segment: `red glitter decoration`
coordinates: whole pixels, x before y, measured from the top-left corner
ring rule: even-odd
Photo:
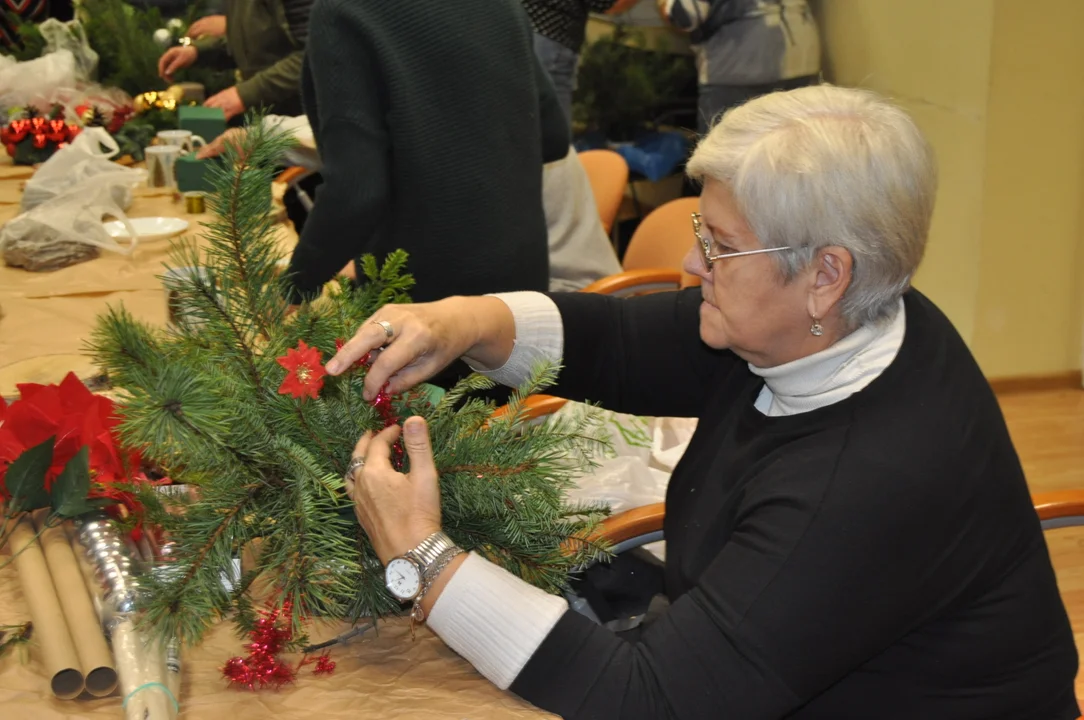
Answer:
[[[316,399],[323,386],[323,378],[328,374],[321,361],[320,351],[316,348],[307,346],[304,341],[299,341],[298,347],[289,349],[285,356],[277,358],[277,363],[289,371],[278,389],[278,394],[287,394],[298,399],[309,397]]]
[[[329,655],[325,654],[318,658],[313,673],[315,675],[326,674],[330,675],[334,672],[336,665],[335,661],[330,659]]]
[[[371,360],[371,353],[367,353],[352,364],[351,369],[357,369],[368,365]],[[335,343],[336,347],[336,352],[340,351],[346,344],[342,339],[336,339]]]
[[[392,407],[392,398],[387,391],[388,383],[385,383],[371,403],[381,417],[386,428],[399,423],[399,418]],[[392,446],[392,463],[396,470],[402,470],[404,454],[401,437]]]
[[[284,624],[283,615],[288,615],[291,608],[287,605],[280,609],[264,610],[250,635],[252,641],[246,646],[249,651],[247,658],[235,657],[228,660],[222,671],[224,676],[231,686],[242,686],[252,690],[269,686],[276,688],[294,681],[297,671],[277,657],[292,637],[292,632],[288,626]]]

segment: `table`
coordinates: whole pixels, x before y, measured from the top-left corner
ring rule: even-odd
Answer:
[[[242,642],[227,625],[215,626],[201,645],[185,652],[181,720],[288,720],[292,718],[413,718],[424,716],[427,720],[506,719],[551,717],[493,686],[424,627],[411,642],[407,623],[399,618],[380,623],[379,631],[332,650],[338,668],[332,676],[313,676],[306,667],[294,686],[254,693],[227,688],[219,670],[229,657],[243,654]],[[57,383],[71,370],[83,379],[99,372],[81,350],[98,316],[110,305],[121,303],[138,319],[164,327],[166,320],[165,296],[158,278],[169,247],[167,239],[140,244],[130,257],[104,251],[98,259],[50,273],[36,273],[0,266],[0,396],[16,395],[18,382]],[[51,694],[32,646],[29,662],[24,666],[15,652],[0,658],[0,708],[2,717],[59,720],[123,717],[119,697],[57,701]],[[197,235],[206,215],[184,215],[183,205],[162,189],[138,188],[128,215],[134,217],[159,215],[185,217]],[[0,569],[0,624],[22,623],[30,618],[12,564]],[[0,224],[17,215],[22,183],[33,173],[30,168],[12,166],[7,158],[0,160]],[[309,634],[314,643],[337,635],[348,627],[343,623],[320,623]],[[296,242],[296,235],[283,224],[278,233],[284,256]],[[0,566],[11,558],[7,550],[0,552]]]
[[[140,243],[131,255],[126,256],[103,250],[99,258],[53,272],[33,273],[0,264],[0,397],[17,395],[16,384],[30,382],[44,383],[59,382],[69,370],[86,379],[99,372],[82,350],[97,317],[112,305],[123,304],[137,319],[163,326],[166,322],[165,296],[158,278],[168,257],[170,241],[162,239]],[[129,217],[166,216],[182,217],[190,222],[188,233],[197,236],[208,215],[185,215],[182,201],[166,190],[141,187],[135,190]],[[18,214],[22,186],[32,173],[30,168],[13,166],[6,157],[0,164],[0,225]],[[279,227],[279,240],[284,257],[296,243],[296,235],[290,227],[282,223]]]
[[[421,627],[415,641],[411,640],[407,620],[396,618],[380,624],[377,631],[330,650],[337,667],[331,676],[313,676],[310,664],[299,673],[297,682],[280,690],[248,691],[228,688],[219,670],[229,657],[244,654],[241,640],[225,625],[216,626],[200,646],[184,653],[180,720],[274,720],[382,718],[387,720],[424,717],[428,720],[514,720],[552,717],[492,685],[427,629]],[[22,665],[17,653],[7,653],[0,661],[0,716],[41,720],[117,720],[123,717],[119,696],[61,701],[53,698],[32,649],[29,663]],[[22,623],[29,618],[13,565],[0,570],[0,624]],[[343,623],[324,623],[313,626],[309,637],[315,642],[334,637],[348,627]],[[0,554],[0,564],[9,558]]]

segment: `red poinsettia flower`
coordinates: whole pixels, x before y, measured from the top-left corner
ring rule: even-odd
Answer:
[[[88,446],[90,466],[96,491],[101,491],[104,486],[130,477],[139,470],[143,460],[136,450],[121,451],[116,441],[114,431],[119,421],[113,403],[108,398],[91,393],[73,373],[69,373],[59,385],[22,384],[17,386],[21,397],[9,406],[0,401],[0,494],[8,466],[24,452],[51,437],[55,437],[53,457],[44,483],[47,490],[74,455],[84,446]]]
[[[304,341],[299,341],[298,347],[294,349],[288,349],[285,356],[277,358],[277,363],[289,371],[278,389],[279,394],[289,395],[297,399],[308,397],[316,399],[323,386],[323,378],[328,374],[323,366],[320,351],[316,348],[307,346]]]

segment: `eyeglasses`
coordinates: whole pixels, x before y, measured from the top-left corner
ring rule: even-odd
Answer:
[[[710,271],[714,260],[750,255],[771,253],[794,249],[788,246],[767,248],[745,251],[736,251],[711,255],[711,239],[704,237],[701,231],[701,213],[692,213],[692,222],[695,236],[699,245],[706,269]]]

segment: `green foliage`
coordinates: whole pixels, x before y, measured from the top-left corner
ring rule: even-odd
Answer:
[[[68,518],[76,517],[93,509],[94,503],[87,498],[90,488],[89,448],[85,445],[66,463],[64,468],[48,488],[46,481],[54,456],[56,437],[53,436],[21,453],[7,468],[4,485],[11,498],[0,518],[0,527],[6,528],[12,520],[23,513],[44,508],[51,508],[53,515]],[[0,539],[7,535],[0,532]]]
[[[22,17],[14,13],[7,13],[6,16],[9,27],[14,29],[16,37],[16,43],[13,47],[7,48],[0,46],[0,53],[8,55],[21,62],[35,59],[41,56],[45,49],[46,42],[36,23],[27,21]]]
[[[137,9],[123,0],[82,0],[80,14],[90,46],[99,54],[98,81],[106,87],[118,87],[133,96],[152,90],[164,90],[168,84],[158,76],[158,60],[164,51],[153,39],[154,32],[167,24],[157,8]],[[201,82],[209,96],[233,84],[232,73],[213,68],[193,67],[177,73],[175,82]],[[189,7],[185,27],[196,18],[199,6]]]
[[[97,82],[106,87],[117,87],[134,96],[144,92],[165,90],[168,84],[158,76],[157,63],[164,50],[153,39],[154,32],[167,24],[157,8],[139,9],[124,0],[81,0],[78,17],[84,28],[88,44],[99,56]],[[12,48],[0,50],[20,61],[36,59],[45,52],[46,44],[37,24],[13,15],[8,15],[18,37],[18,44]],[[208,97],[233,85],[235,81],[232,70],[197,65],[176,73],[175,82],[201,82]],[[205,2],[193,2],[187,7],[184,22],[185,30],[202,12]],[[149,121],[159,129],[176,128],[176,113],[172,112],[163,117],[156,117]]]
[[[384,587],[383,570],[355,518],[342,478],[358,436],[383,424],[376,410],[361,398],[365,367],[325,379],[318,399],[297,400],[277,392],[287,371],[275,361],[302,341],[318,349],[324,362],[381,304],[406,301],[413,280],[403,273],[407,254],[393,251],[380,266],[370,255],[361,261],[365,282],[356,289],[343,279],[326,295],[287,318],[270,213],[270,183],[279,157],[291,140],[266,135],[255,116],[241,148],[228,148],[226,161],[214,172],[205,250],[186,240],[173,243],[171,267],[199,269],[165,279],[176,323],[167,331],[146,326],[118,307],[100,318],[90,348],[120,394],[121,436],[174,479],[197,487],[198,500],[180,499],[140,490],[151,523],[160,524],[174,543],[173,562],[149,577],[142,618],[159,632],[193,644],[218,618],[230,615],[243,627],[252,623],[255,584],[270,587],[270,602],[290,605],[295,633],[302,638],[301,619],[312,615],[355,620],[401,611]],[[477,551],[541,588],[558,593],[577,569],[606,555],[606,548],[583,540],[604,516],[604,509],[570,506],[563,500],[572,478],[589,465],[600,444],[598,430],[583,419],[526,427],[518,411],[521,397],[552,381],[555,370],[542,368],[511,402],[511,413],[493,420],[493,405],[463,395],[490,382],[472,376],[433,406],[420,388],[393,399],[397,416],[423,415],[429,420],[442,493],[445,531],[464,548]],[[246,546],[254,550],[256,564],[231,593],[222,586],[220,574]]]
[[[612,34],[601,38],[584,48],[581,57],[574,96],[573,116],[576,121],[614,141],[631,141],[647,127],[658,108],[674,96],[674,88],[681,87],[690,71],[688,58],[669,53],[665,47],[649,48],[644,33],[618,24]]]
[[[89,447],[84,445],[68,462],[62,472],[54,481],[51,489],[52,501],[56,514],[65,517],[74,517],[91,511],[93,508],[87,498],[90,487]]]
[[[150,145],[159,129],[165,129],[165,127],[159,128],[154,124],[147,121],[146,115],[151,113],[146,113],[138,119],[126,122],[113,136],[118,143],[119,151],[118,156],[122,157],[126,155],[131,156],[135,162],[140,162],[144,160],[144,150],[146,146]],[[177,123],[175,113],[172,123],[169,127],[176,127]]]
[[[98,79],[102,85],[119,88],[132,95],[165,88],[165,84],[158,75],[157,61],[163,51],[153,40],[153,32],[165,24],[158,9],[138,10],[122,0],[82,0],[79,15],[91,47],[99,54]]]
[[[13,504],[21,510],[32,510],[49,506],[50,497],[45,487],[45,478],[51,463],[56,439],[54,436],[23,452],[8,468],[5,479],[6,488],[12,499]]]

